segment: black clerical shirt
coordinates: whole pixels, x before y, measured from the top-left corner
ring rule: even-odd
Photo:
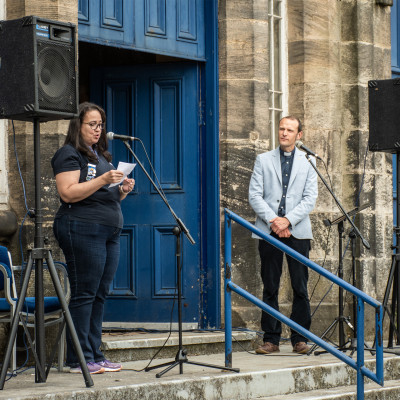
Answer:
[[[295,150],[294,148],[292,152],[284,152],[280,147],[280,156],[282,176],[282,197],[279,205],[278,214],[279,217],[284,217],[286,213],[285,206],[286,208],[286,198],[287,188],[289,183],[291,171],[293,163],[293,158]]]

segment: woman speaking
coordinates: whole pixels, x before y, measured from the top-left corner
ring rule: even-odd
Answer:
[[[123,219],[120,203],[134,187],[134,180],[126,178],[122,181],[123,173],[115,169],[111,162],[111,154],[107,151],[108,145],[105,128],[106,117],[103,108],[91,103],[84,103],[79,106],[79,117],[71,120],[64,145],[55,154],[51,160],[61,204],[54,221],[54,234],[65,256],[71,290],[69,309],[90,374],[95,374],[122,370],[122,365],[106,360],[100,349],[105,299],[118,266],[120,250],[120,235],[123,224]],[[72,373],[82,373],[78,358],[75,353],[69,332],[67,332],[67,355],[66,362]],[[109,186],[121,182],[121,185]]]

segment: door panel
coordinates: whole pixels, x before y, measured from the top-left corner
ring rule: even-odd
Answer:
[[[107,129],[116,133],[133,136],[141,140],[153,165],[161,186],[172,208],[185,224],[196,242],[192,246],[185,236],[181,237],[182,256],[183,322],[198,322],[200,313],[200,189],[198,108],[199,100],[197,64],[178,63],[171,64],[102,69],[95,70],[92,75],[93,100],[103,105],[107,114]],[[172,232],[175,221],[167,207],[138,165],[133,173],[136,183],[135,189],[122,203],[125,224],[121,240],[121,257],[119,266],[106,307],[105,321],[138,322],[169,322],[177,283],[175,251],[176,239]],[[120,161],[136,162],[121,141],[115,140],[110,143],[114,166]],[[144,150],[139,140],[134,140],[132,147],[136,155],[154,179]]]
[[[79,41],[83,41],[133,49],[159,54],[172,55],[194,60],[205,60],[205,12],[206,2],[202,0],[154,0],[132,0],[128,1],[116,0],[78,0]]]
[[[136,265],[137,265],[135,256],[136,240],[137,235],[135,233],[137,227],[129,227],[125,226],[124,231],[121,235],[121,247],[120,262],[118,272],[113,282],[109,293],[113,296],[126,296],[135,297],[137,292],[136,285]]]

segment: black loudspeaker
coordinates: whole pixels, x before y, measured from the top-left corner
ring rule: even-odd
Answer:
[[[47,20],[33,15],[16,20],[0,21],[0,118],[30,121],[34,119],[44,121],[74,118],[78,113],[78,84],[76,46],[76,30],[73,24]]]
[[[389,79],[387,80],[374,80],[368,82],[369,94],[369,151],[379,151],[383,152],[396,153],[400,152],[400,79]]]

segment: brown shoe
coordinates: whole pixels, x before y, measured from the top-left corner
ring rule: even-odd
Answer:
[[[276,352],[280,352],[279,347],[279,346],[274,344],[270,342],[265,342],[264,344],[255,350],[257,354],[268,354]]]
[[[297,342],[293,347],[293,352],[300,354],[305,354],[309,352],[310,348],[305,342]]]

